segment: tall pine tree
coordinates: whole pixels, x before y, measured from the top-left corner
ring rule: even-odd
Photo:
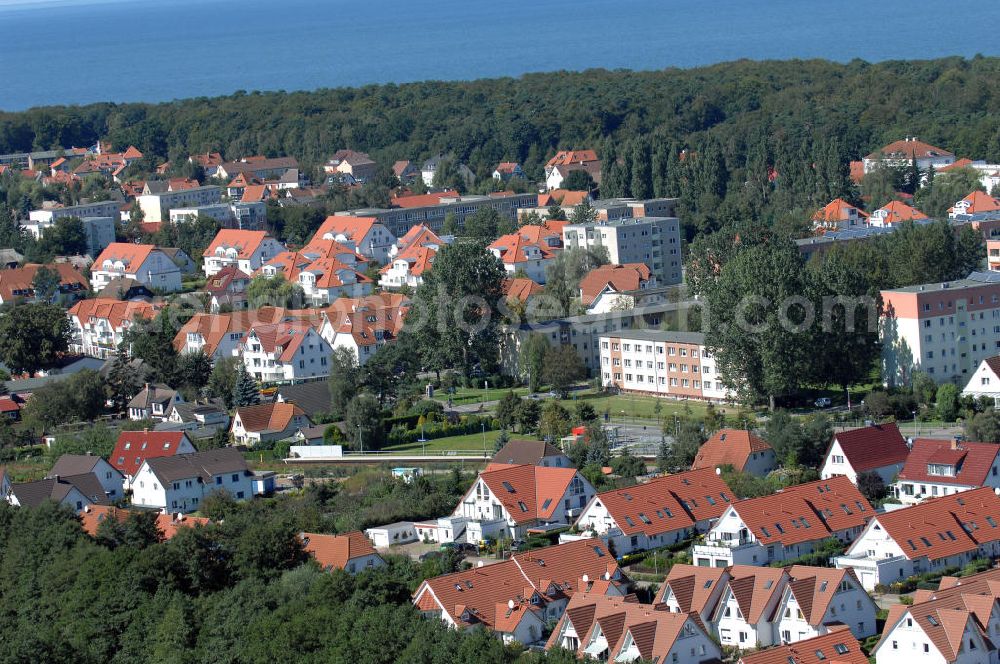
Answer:
[[[234,396],[233,403],[235,407],[243,407],[260,404],[259,386],[253,377],[247,372],[245,366],[242,362],[237,365],[237,376],[234,391]]]

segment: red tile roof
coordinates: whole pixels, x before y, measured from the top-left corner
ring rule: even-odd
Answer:
[[[709,602],[721,583],[727,582],[729,578],[727,568],[706,567],[684,564],[675,564],[670,570],[656,597],[656,603],[664,603],[672,592],[682,612],[703,614],[709,607]]]
[[[375,225],[382,223],[375,217],[359,217],[336,215],[327,217],[315,234],[313,239],[322,239],[328,235],[334,240],[339,234],[358,245]]]
[[[742,656],[738,664],[865,664],[869,661],[856,638],[852,635],[847,625],[831,626],[831,632],[825,635],[796,642],[791,644],[769,648]]]
[[[86,293],[88,286],[86,278],[69,263],[55,263],[50,265],[28,264],[19,268],[0,270],[0,297],[3,301],[8,302],[18,297],[29,298],[34,297],[34,289],[33,280],[40,269],[44,267],[51,271],[56,272],[59,277],[59,287],[71,292]]]
[[[148,244],[116,243],[109,244],[94,261],[92,269],[97,270],[105,269],[103,265],[105,261],[116,262],[120,261],[124,263],[126,271],[131,273],[137,271],[148,258],[151,253],[157,249],[154,245]]]
[[[915,139],[905,139],[895,141],[870,154],[865,158],[872,160],[880,158],[895,159],[918,159],[940,157],[953,157],[954,154],[946,150]]]
[[[938,498],[930,499],[913,506],[880,514],[875,517],[883,529],[900,547],[907,558],[912,560],[923,556],[936,560],[962,553],[976,551],[980,543],[1000,541],[1000,499],[991,488],[984,487]]]
[[[76,317],[81,325],[92,324],[100,320],[105,320],[116,330],[122,328],[124,323],[133,321],[137,317],[148,320],[153,319],[164,304],[160,303],[150,303],[142,301],[121,301],[109,298],[96,298],[78,301],[67,311],[68,315]]]
[[[780,543],[786,546],[803,542],[824,539],[838,532],[864,526],[874,514],[874,510],[853,484],[843,475],[783,489],[776,494],[740,501],[734,504],[733,508],[758,540],[763,544]]]
[[[114,449],[108,460],[111,465],[128,477],[134,476],[146,459],[165,457],[177,455],[182,443],[187,437],[184,432],[126,431],[120,433]]]
[[[593,150],[560,150],[547,162],[546,167],[553,167],[559,165],[566,165],[593,162],[598,160],[597,153]]]
[[[982,191],[977,190],[964,197],[961,202],[965,202],[969,204],[965,209],[964,214],[975,214],[1000,210],[1000,198],[996,198]],[[954,211],[952,207],[949,212]]]
[[[392,206],[407,209],[411,208],[437,206],[441,204],[442,199],[449,198],[456,198],[460,196],[458,192],[451,190],[425,194],[407,194],[394,197],[391,201]]]
[[[745,430],[729,429],[723,429],[718,431],[700,447],[695,460],[692,465],[692,469],[708,468],[713,469],[725,465],[730,465],[739,470],[743,470],[753,454],[772,450],[771,446],[762,439]]]
[[[832,439],[838,442],[846,458],[850,463],[852,468],[858,473],[905,462],[909,453],[909,449],[895,422],[839,432]]]
[[[109,518],[113,519],[119,522],[124,522],[133,511],[113,506],[93,505],[85,508],[79,515],[85,532],[91,536],[96,536],[98,528],[101,522]],[[158,514],[156,518],[156,525],[164,540],[168,540],[175,536],[181,527],[203,526],[212,522],[204,517],[195,517],[178,513],[173,515],[163,514]]]
[[[216,250],[220,248],[226,249],[233,248],[237,249],[239,259],[249,259],[268,236],[267,231],[257,231],[233,229],[221,229],[208,247],[202,254],[206,257],[215,255]]]
[[[512,174],[519,165],[517,162],[500,162],[494,170],[502,174]]]
[[[935,439],[914,439],[911,450],[899,475],[900,480],[975,487],[982,486],[986,481],[995,460],[1000,452],[1000,445],[989,443],[965,442],[958,443],[954,441]],[[938,475],[930,475],[927,468],[930,463],[942,464],[955,466],[954,476]]]
[[[877,211],[886,211],[887,213],[884,218],[884,222],[890,224],[913,220],[928,219],[927,215],[916,209],[900,201],[892,201]]]
[[[415,276],[419,276],[430,270],[436,257],[437,251],[427,246],[415,245],[411,245],[400,251],[387,265],[380,269],[380,273],[384,274],[390,271],[397,261],[405,261],[408,265],[408,274]]]
[[[482,472],[480,477],[496,498],[506,509],[513,520],[518,523],[529,523],[539,519],[551,518],[570,485],[578,475],[576,468],[541,467],[529,465],[501,466],[497,464],[493,470]]]
[[[776,595],[782,592],[788,580],[787,570],[780,568],[761,567],[745,565],[735,565],[727,568],[730,577],[726,582],[738,604],[741,612],[749,623],[756,623],[766,617],[764,613]],[[721,610],[724,604],[720,603],[716,610]]]
[[[555,257],[550,248],[543,242],[532,242],[519,232],[502,236],[489,245],[489,249],[496,251],[501,261],[508,265],[514,265],[532,260],[546,260]],[[529,252],[535,255],[529,259]],[[537,253],[531,250],[537,248]]]
[[[596,268],[585,275],[579,284],[582,305],[588,306],[594,302],[601,293],[608,289],[615,292],[631,291],[638,290],[651,279],[651,270],[645,263],[629,263],[617,265],[607,265]]]
[[[304,532],[300,536],[305,551],[311,555],[323,569],[345,569],[350,561],[373,555],[378,555],[368,538],[361,531],[354,531],[338,535],[319,534]]]
[[[503,283],[503,292],[508,299],[515,299],[523,302],[527,302],[529,298],[540,293],[544,290],[541,285],[526,277],[519,277],[517,278],[505,279]]]
[[[861,209],[851,205],[840,198],[836,198],[814,214],[812,220],[817,221],[826,222],[845,221],[850,218],[850,211],[854,210],[858,217],[865,220],[869,215]]]

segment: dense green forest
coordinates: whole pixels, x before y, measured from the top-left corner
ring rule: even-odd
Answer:
[[[339,147],[365,150],[385,166],[398,159],[422,159],[437,153],[452,153],[485,178],[500,160],[519,160],[531,178],[540,178],[545,160],[558,148],[594,147],[605,161],[602,195],[680,196],[690,236],[735,219],[760,218],[771,221],[827,202],[836,195],[854,197],[846,164],[893,140],[913,135],[966,157],[1000,161],[1000,59],[978,57],[928,61],[838,64],[824,61],[737,62],[696,69],[641,72],[590,70],[468,82],[431,82],[297,93],[254,93],[160,104],[98,104],[82,107],[51,107],[0,115],[0,153],[89,144],[103,137],[119,147],[134,144],[147,155],[146,166],[198,152],[221,151],[230,158],[259,153],[296,156],[306,169],[323,162]]]

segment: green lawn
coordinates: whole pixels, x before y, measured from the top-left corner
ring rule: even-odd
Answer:
[[[484,400],[496,401],[509,391],[513,390],[515,394],[522,397],[529,393],[528,387],[502,388],[490,388],[489,390],[460,387],[455,389],[455,394],[449,394],[444,390],[436,390],[434,398],[443,403],[447,403],[450,396],[455,404],[464,404],[480,402]]]
[[[382,451],[394,453],[421,453],[424,449],[429,454],[456,451],[465,451],[477,453],[481,453],[483,449],[483,433],[474,433],[428,440],[425,444],[417,442],[385,447]],[[489,454],[493,452],[495,440],[499,435],[499,431],[487,431],[485,435],[486,439],[486,449]]]
[[[570,398],[564,401],[563,405],[571,405],[579,400],[585,401],[593,406],[601,417],[607,412],[612,422],[623,417],[627,420],[639,418],[656,420],[655,405],[658,400],[661,405],[660,419],[665,421],[676,415],[684,416],[689,410],[691,416],[699,418],[704,417],[707,405],[699,401],[679,401],[634,395],[605,395],[592,391],[570,393]],[[718,406],[719,412],[724,412],[728,415],[735,415],[737,408],[730,406]]]

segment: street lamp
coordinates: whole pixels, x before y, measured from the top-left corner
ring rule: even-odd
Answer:
[[[916,415],[916,411],[912,411],[914,430],[914,436],[915,438],[919,435],[918,434]]]
[[[357,428],[358,428],[358,436],[359,450],[362,455],[363,455],[363,447],[362,428],[360,424],[359,424]]]
[[[489,400],[488,392],[489,388],[488,384],[488,380],[484,380],[484,387],[485,391],[484,400],[484,407],[485,407]]]
[[[421,435],[418,441],[422,443],[422,455],[426,457],[426,444],[427,440],[425,437],[424,428],[424,424],[421,424]]]
[[[482,423],[483,444],[484,460],[487,456],[487,450],[486,435],[485,422]]]

